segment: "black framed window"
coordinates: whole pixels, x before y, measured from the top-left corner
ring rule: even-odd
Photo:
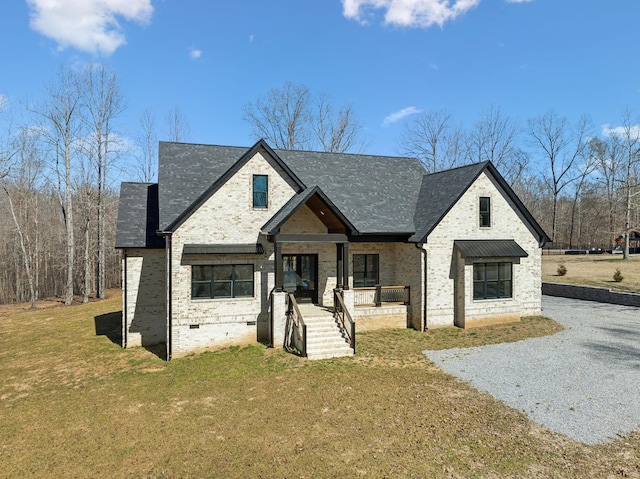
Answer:
[[[353,287],[372,287],[379,283],[379,254],[353,254]]]
[[[227,298],[250,297],[254,297],[254,268],[252,264],[246,265],[196,265],[192,266],[192,290],[191,295],[192,299],[207,298]]]
[[[268,175],[253,175],[253,208],[268,208]]]
[[[480,227],[491,227],[491,214],[490,197],[479,197],[479,221]]]
[[[512,262],[497,262],[493,263],[473,263],[473,296],[474,300],[491,299],[508,298],[512,297]]]

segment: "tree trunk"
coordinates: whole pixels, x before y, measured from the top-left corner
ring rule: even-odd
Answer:
[[[25,244],[23,232],[16,216],[12,199],[6,187],[4,189],[7,196],[11,214],[15,225],[23,258],[24,265],[28,283],[30,295],[31,309],[36,309],[36,300],[33,276],[29,256]]]

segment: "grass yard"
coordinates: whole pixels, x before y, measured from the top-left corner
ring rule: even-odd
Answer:
[[[525,416],[437,369],[420,354],[423,349],[471,346],[555,333],[561,327],[545,318],[529,318],[519,323],[467,330],[451,328],[422,333],[406,329],[358,335],[358,354],[354,357],[312,362],[262,346],[227,349],[164,362],[143,347],[123,350],[102,334],[120,310],[119,291],[110,291],[111,299],[80,306],[45,308],[34,312],[8,308],[0,309],[0,477],[111,478],[321,478],[328,477],[411,478],[640,478],[640,431],[604,446],[588,447],[551,432],[528,420]]]
[[[608,288],[619,291],[640,293],[640,255],[631,255],[629,260],[623,260],[621,254],[583,255],[544,254],[542,258],[542,281],[575,284]],[[619,268],[624,278],[621,282],[615,282],[613,278],[614,272]],[[567,272],[564,276],[558,275],[557,270],[560,263],[565,265]]]

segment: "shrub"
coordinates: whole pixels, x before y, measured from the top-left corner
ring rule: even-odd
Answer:
[[[562,262],[561,261],[558,265],[557,272],[558,276],[562,276],[566,275],[567,271],[566,265]]]
[[[624,277],[621,273],[620,269],[618,268],[617,268],[614,273],[613,276],[613,280],[616,282],[621,282],[624,278]]]

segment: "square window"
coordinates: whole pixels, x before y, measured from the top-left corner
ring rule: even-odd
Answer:
[[[473,299],[476,300],[506,298],[512,298],[512,262],[496,262],[494,263],[473,263]]]
[[[253,175],[253,208],[268,208],[268,175]]]

